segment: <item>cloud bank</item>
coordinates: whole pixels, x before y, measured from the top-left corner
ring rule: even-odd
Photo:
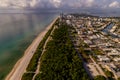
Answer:
[[[33,8],[120,8],[120,0],[0,0],[0,8],[13,8],[18,9]]]
[[[117,1],[113,1],[110,5],[109,3],[109,7],[112,8],[120,8],[120,3]]]

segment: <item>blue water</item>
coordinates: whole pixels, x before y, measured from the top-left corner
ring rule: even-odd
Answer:
[[[116,38],[120,38],[119,36],[112,33],[110,31],[114,25],[112,22],[111,24],[106,27],[106,28],[102,30],[103,32],[110,35],[111,37]]]
[[[109,24],[104,30],[103,28],[103,32],[107,32],[107,33],[111,30],[114,25],[112,22],[111,24]]]
[[[44,13],[41,13],[37,14],[0,14],[0,80],[3,80],[5,77],[10,71],[19,58],[21,58],[24,53],[25,49],[28,47],[38,34],[46,28],[57,15],[56,14],[46,13],[42,14]]]

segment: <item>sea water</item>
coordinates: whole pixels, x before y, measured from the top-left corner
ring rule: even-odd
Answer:
[[[24,52],[27,48],[37,36],[37,35],[47,27],[57,15],[56,14],[48,13],[41,13],[37,14],[33,13],[29,14],[16,14],[14,13],[10,14],[6,13],[8,14],[0,14],[0,80],[2,80],[6,77],[13,67],[18,60],[23,56]]]

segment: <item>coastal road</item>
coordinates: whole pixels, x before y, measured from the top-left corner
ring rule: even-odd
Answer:
[[[27,67],[29,63],[37,48],[39,44],[45,35],[55,22],[58,18],[58,16],[45,30],[38,35],[38,36],[32,43],[25,52],[23,57],[18,61],[10,73],[6,78],[5,80],[21,80],[22,76],[26,70]]]
[[[104,73],[100,66],[96,63],[92,57],[93,56],[89,56],[91,60],[92,60],[94,65],[95,65],[99,72],[99,74],[105,76],[103,77],[107,77]]]

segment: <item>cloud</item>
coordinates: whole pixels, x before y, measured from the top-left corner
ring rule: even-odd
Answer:
[[[92,0],[87,0],[85,3],[86,8],[87,7],[91,7],[94,6],[95,3],[94,2],[96,1]]]
[[[115,1],[109,4],[110,9],[111,8],[120,8],[120,3],[117,1]]]
[[[35,5],[39,2],[38,1],[40,2],[40,0],[36,1],[38,0],[32,0],[29,2],[29,6],[32,7],[37,6]]]
[[[66,7],[66,6],[72,8],[78,8],[91,7],[95,6],[95,0],[61,0],[62,3],[60,4],[62,4],[61,7],[63,6]]]
[[[54,6],[55,7],[57,8],[60,7],[62,1],[60,0],[51,0],[51,2]]]
[[[85,0],[87,1],[83,0],[0,0],[0,7],[4,7],[2,8],[7,7],[5,8],[9,7],[16,8],[21,8],[32,7],[30,8],[37,7],[43,7],[41,8],[46,7],[53,7],[57,8],[65,6],[69,7],[73,7],[77,8],[82,7],[92,7],[94,4],[95,0]]]
[[[118,0],[0,0],[0,8],[23,8],[21,9],[28,8],[120,8],[120,1]]]

